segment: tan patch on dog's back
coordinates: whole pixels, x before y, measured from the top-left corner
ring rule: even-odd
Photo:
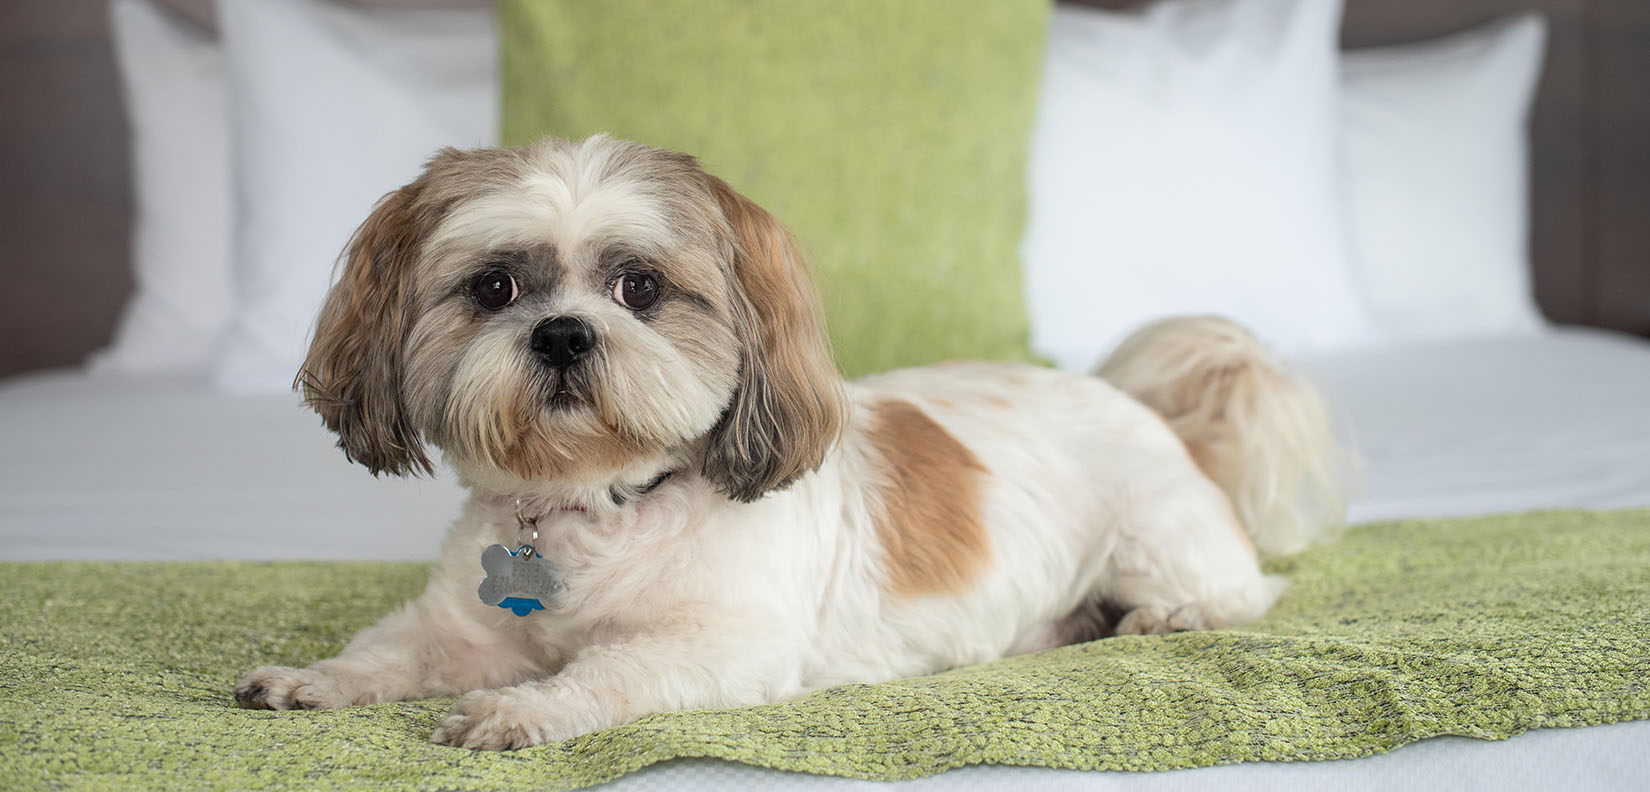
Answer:
[[[889,590],[904,596],[957,593],[967,589],[989,557],[990,548],[980,509],[981,478],[987,471],[970,450],[919,409],[906,401],[888,400],[873,406],[872,439],[882,459],[885,473],[879,484],[882,511],[877,526],[885,552]]]

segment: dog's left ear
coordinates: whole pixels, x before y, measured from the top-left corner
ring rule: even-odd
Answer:
[[[846,420],[846,401],[825,332],[822,305],[793,237],[772,215],[713,176],[705,176],[733,234],[734,315],[743,346],[739,387],[729,408],[711,434],[703,472],[732,499],[751,502],[817,468],[839,438]]]
[[[402,402],[400,375],[406,336],[412,273],[427,224],[416,209],[420,193],[430,178],[428,171],[417,180],[383,197],[354,235],[344,254],[341,272],[324,303],[307,357],[294,383],[310,407],[320,414],[326,426],[339,435],[339,446],[351,460],[365,465],[375,475],[385,472],[400,475],[433,472],[432,464]],[[446,151],[436,159],[452,156]]]

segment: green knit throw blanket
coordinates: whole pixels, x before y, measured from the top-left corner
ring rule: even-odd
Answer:
[[[421,589],[426,570],[419,565],[380,563],[39,563],[0,565],[6,593],[0,615],[0,785],[10,789],[336,789],[547,789],[590,785],[675,757],[714,757],[772,768],[875,779],[907,779],[978,763],[1108,770],[1159,770],[1259,760],[1310,760],[1366,756],[1439,734],[1501,739],[1532,728],[1597,724],[1650,716],[1650,509],[1601,513],[1565,511],[1459,520],[1400,522],[1353,528],[1337,543],[1270,565],[1293,584],[1266,618],[1237,630],[1109,639],[883,685],[847,685],[771,706],[658,715],[563,743],[511,753],[477,753],[429,744],[428,736],[452,699],[383,704],[325,712],[247,712],[232,705],[229,688],[243,671],[264,663],[303,665],[335,654],[352,634]]]

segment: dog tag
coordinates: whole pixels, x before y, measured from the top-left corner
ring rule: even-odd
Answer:
[[[562,580],[561,569],[554,563],[538,555],[532,545],[523,545],[513,550],[497,544],[485,548],[480,559],[486,576],[477,590],[483,603],[512,611],[519,617],[527,616],[536,610],[557,607],[556,598],[566,587]]]

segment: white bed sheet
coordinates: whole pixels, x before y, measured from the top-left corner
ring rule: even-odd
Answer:
[[[1322,386],[1362,464],[1361,487],[1349,510],[1351,523],[1407,517],[1458,516],[1562,507],[1615,508],[1650,505],[1650,341],[1611,332],[1576,328],[1557,328],[1538,336],[1448,342],[1301,361],[1300,368]]]
[[[0,559],[283,559],[414,560],[431,558],[463,494],[448,471],[424,480],[375,479],[346,461],[318,420],[291,397],[229,397],[206,392],[191,382],[54,372],[0,382]],[[1363,462],[1363,488],[1351,506],[1351,521],[1478,514],[1558,507],[1609,508],[1650,505],[1650,342],[1598,331],[1555,330],[1541,336],[1475,340],[1302,361],[1300,367],[1321,384]],[[1650,721],[1578,730],[1540,730],[1497,744],[1456,737],[1430,740],[1385,755],[1343,762],[1259,763],[1156,774],[1080,773],[1034,768],[972,767],[899,786],[911,789],[991,789],[1178,790],[1217,786],[1232,792],[1300,784],[1358,789],[1626,788],[1650,773]],[[858,789],[864,782],[777,772],[699,759],[666,763],[607,785],[614,789]]]
[[[457,515],[462,493],[450,471],[431,479],[373,478],[364,468],[349,463],[314,413],[300,406],[297,395],[231,396],[210,392],[188,380],[127,378],[64,371],[25,376],[0,385],[0,560],[72,559],[151,560],[245,559],[420,560],[433,559],[447,524]]]

